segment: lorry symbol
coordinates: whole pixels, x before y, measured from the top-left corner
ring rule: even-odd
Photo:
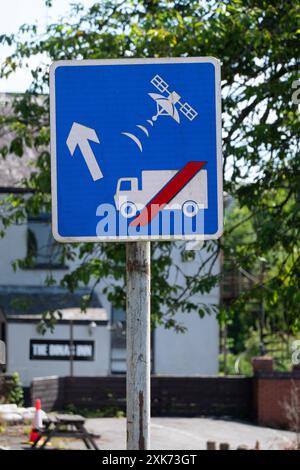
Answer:
[[[128,218],[136,216],[137,212],[142,210],[180,170],[146,170],[142,171],[141,186],[141,190],[139,187],[139,182],[137,177],[123,177],[118,180],[114,199],[116,207],[121,213],[123,217]],[[207,170],[201,170],[179,191],[171,201],[163,207],[163,210],[182,210],[186,216],[191,217],[197,214],[200,209],[207,209]]]

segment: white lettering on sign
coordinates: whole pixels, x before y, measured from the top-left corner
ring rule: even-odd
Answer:
[[[48,356],[48,345],[46,344],[33,344],[33,354],[37,356]]]
[[[92,355],[92,347],[89,345],[77,345],[76,352],[76,356],[84,357],[88,357]]]
[[[70,350],[69,345],[59,345],[51,344],[49,347],[49,355],[52,356],[69,356],[70,354]]]

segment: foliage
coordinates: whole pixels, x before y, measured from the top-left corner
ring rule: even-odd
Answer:
[[[224,353],[219,355],[220,373],[223,375],[238,375],[253,376],[252,358],[260,355],[260,340],[259,335],[255,328],[248,325],[247,336],[244,343],[244,349],[238,352],[232,346],[233,338],[229,338],[227,350],[226,363],[224,357]],[[281,372],[287,372],[291,370],[291,364],[292,344],[295,338],[291,337],[286,337],[282,334],[269,334],[266,335],[266,342],[267,346],[266,353],[273,358],[274,370]]]
[[[70,414],[78,414],[87,418],[111,417],[113,417],[120,418],[125,416],[125,413],[121,410],[119,409],[117,405],[106,406],[102,409],[90,409],[86,408],[78,407],[72,404],[70,404],[66,406],[66,412]]]
[[[0,423],[0,434],[5,433],[6,432],[6,428],[5,425]]]
[[[23,390],[18,372],[14,372],[12,375],[10,380],[6,384],[6,391],[5,402],[8,403],[13,403],[19,406],[23,406],[23,397],[24,395]]]
[[[294,333],[299,330],[298,308],[300,297],[299,229],[300,225],[299,196],[299,114],[297,106],[292,102],[292,85],[299,73],[299,27],[300,1],[233,0],[229,1],[163,0],[100,1],[87,10],[78,3],[73,5],[69,16],[56,23],[48,25],[45,33],[41,34],[36,25],[24,25],[16,35],[1,35],[0,42],[13,46],[13,52],[2,65],[1,76],[6,77],[20,67],[25,67],[32,55],[40,59],[40,63],[32,72],[32,85],[24,95],[14,97],[11,109],[0,117],[0,122],[12,140],[0,150],[4,159],[10,152],[21,157],[26,147],[33,147],[39,154],[30,178],[22,183],[33,192],[25,198],[20,195],[9,197],[10,212],[3,217],[4,228],[12,222],[21,222],[29,211],[33,215],[50,208],[49,108],[48,91],[49,61],[64,59],[132,57],[215,56],[222,60],[224,190],[235,200],[240,211],[237,217],[234,212],[226,219],[224,240],[206,243],[208,258],[202,258],[201,253],[183,252],[184,244],[178,246],[184,259],[194,258],[198,267],[196,275],[188,276],[184,273],[185,285],[176,282],[170,272],[180,273],[180,266],[174,261],[174,243],[152,243],[153,266],[152,277],[152,322],[182,331],[182,324],[174,318],[175,311],[188,312],[196,309],[200,315],[211,312],[211,308],[194,301],[193,294],[206,293],[220,281],[214,266],[221,248],[227,261],[237,270],[242,269],[257,275],[260,259],[267,259],[263,278],[241,294],[235,303],[220,311],[220,320],[225,320],[235,314],[249,311],[249,299],[262,303],[280,328],[283,321],[288,330]],[[115,305],[125,307],[124,276],[125,251],[123,244],[82,244],[77,246],[64,245],[62,257],[66,264],[79,254],[79,266],[64,278],[61,283],[73,291],[79,284],[98,283],[102,278],[110,279],[105,289],[109,298]]]
[[[296,434],[296,449],[300,451],[300,389],[293,380],[292,380],[290,393],[288,397],[281,403],[281,407],[282,407],[289,425],[289,429]]]
[[[219,356],[219,369],[220,375],[226,375],[232,376],[236,375],[249,376],[249,377],[253,376],[253,371],[251,363],[248,359],[242,356],[229,352],[226,359],[226,372],[225,369],[224,357],[221,353]]]
[[[299,280],[297,276],[298,269],[297,264],[297,246],[292,254],[283,246],[278,245],[277,252],[272,249],[267,249],[249,263],[238,263],[238,258],[245,258],[253,252],[253,257],[256,252],[251,249],[258,237],[255,218],[257,214],[252,214],[245,208],[240,208],[235,202],[228,212],[226,217],[227,227],[236,227],[228,236],[225,242],[226,246],[235,247],[235,255],[225,258],[225,269],[231,270],[234,274],[239,287],[239,296],[232,304],[223,307],[228,329],[228,335],[234,339],[233,352],[242,352],[246,346],[246,341],[249,336],[249,331],[254,328],[261,331],[260,346],[260,353],[275,353],[273,342],[269,337],[277,337],[277,343],[284,343],[288,347],[290,337],[298,333],[298,310],[294,299],[287,305],[286,290],[292,291],[296,299],[298,298]]]

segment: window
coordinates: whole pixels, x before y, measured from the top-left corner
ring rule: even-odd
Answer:
[[[38,217],[28,216],[27,241],[27,256],[32,260],[34,268],[64,268],[61,257],[63,248],[54,239],[52,235],[51,226],[50,215],[46,213],[42,213]]]
[[[112,308],[112,318],[111,322],[112,326],[112,338],[111,336],[112,344],[112,348],[121,349],[125,349],[126,347],[126,314],[125,310]]]
[[[111,325],[111,372],[114,374],[126,374],[126,314],[124,310],[120,309],[112,308]]]

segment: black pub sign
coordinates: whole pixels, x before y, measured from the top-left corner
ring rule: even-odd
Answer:
[[[30,340],[30,360],[70,360],[71,356],[71,347],[73,348],[73,352],[72,356],[75,361],[90,361],[94,360],[94,341],[82,340],[74,340],[72,346],[69,340]]]

